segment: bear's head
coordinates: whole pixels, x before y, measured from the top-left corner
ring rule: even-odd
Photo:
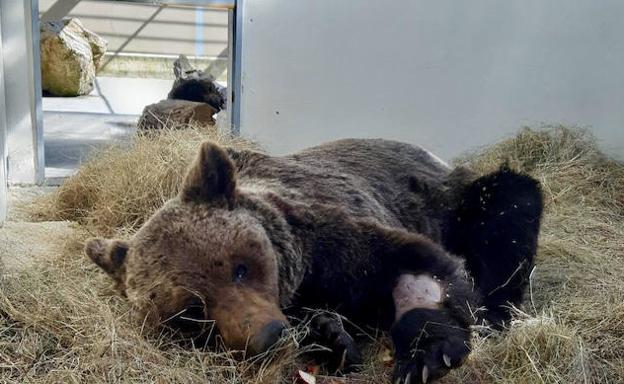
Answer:
[[[267,234],[253,212],[238,202],[235,169],[233,163],[223,149],[212,143],[204,143],[197,158],[189,172],[178,196],[168,202],[148,220],[131,240],[91,239],[86,245],[86,254],[115,281],[119,290],[128,298],[145,318],[168,324],[185,332],[199,333],[211,331],[213,323],[227,347],[257,354],[265,351],[275,344],[287,325],[287,321],[279,306],[278,272],[277,257]]]

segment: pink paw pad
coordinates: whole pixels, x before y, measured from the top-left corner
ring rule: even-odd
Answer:
[[[424,274],[417,275],[406,273],[400,275],[393,291],[393,295],[396,311],[396,315],[395,319],[399,319],[403,314],[415,308],[438,309],[441,307],[444,295],[444,288],[441,282],[432,276]]]

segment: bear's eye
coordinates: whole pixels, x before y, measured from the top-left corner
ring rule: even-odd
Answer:
[[[233,278],[235,282],[239,282],[243,280],[247,274],[248,272],[248,268],[243,264],[238,264],[234,269]]]

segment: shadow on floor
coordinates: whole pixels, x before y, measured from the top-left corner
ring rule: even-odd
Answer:
[[[44,112],[44,121],[45,165],[46,184],[57,184],[64,178],[72,175],[94,150],[119,142],[130,142],[136,131],[136,122],[138,117],[134,115],[122,115],[72,112]]]

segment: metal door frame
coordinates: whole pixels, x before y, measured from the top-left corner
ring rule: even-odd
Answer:
[[[7,145],[6,141],[7,135],[6,107],[5,98],[4,75],[4,57],[2,49],[2,7],[0,7],[0,227],[5,221],[7,216],[8,200],[7,188],[8,188],[6,173],[7,171]]]
[[[22,1],[0,1],[0,12],[2,35],[2,47],[3,85],[6,137],[6,145],[8,156],[6,177],[11,184],[41,184],[44,180],[44,158],[42,113],[40,56],[39,41],[38,0],[26,0]]]

